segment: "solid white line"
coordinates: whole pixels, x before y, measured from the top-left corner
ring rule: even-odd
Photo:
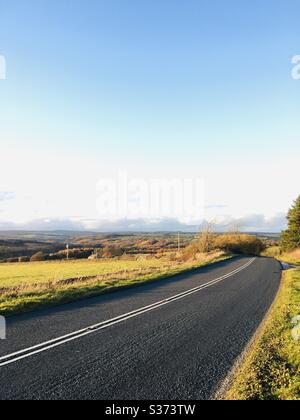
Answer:
[[[46,351],[64,344],[109,327],[137,316],[161,307],[212,286],[242,271],[251,265],[257,258],[253,258],[244,265],[225,275],[209,282],[163,300],[141,308],[119,316],[115,318],[105,321],[57,338],[23,350],[1,357],[0,358],[0,367],[8,365],[32,356]]]

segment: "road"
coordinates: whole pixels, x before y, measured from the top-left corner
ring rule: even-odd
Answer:
[[[0,341],[0,399],[106,399],[110,400],[135,399],[166,400],[211,399],[257,329],[273,301],[280,285],[281,265],[273,259],[239,257],[232,260],[133,289],[120,291],[112,294],[8,319],[7,341]]]

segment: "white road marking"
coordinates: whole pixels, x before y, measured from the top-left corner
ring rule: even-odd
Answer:
[[[166,299],[141,308],[119,316],[115,318],[93,325],[77,331],[40,344],[2,357],[0,357],[0,368],[5,366],[30,357],[75,340],[122,322],[158,308],[210,287],[226,279],[235,275],[249,267],[257,258],[253,258],[244,265],[233,271],[223,276],[204,284]]]

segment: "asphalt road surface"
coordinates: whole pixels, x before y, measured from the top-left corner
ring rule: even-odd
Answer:
[[[273,301],[280,285],[281,265],[273,259],[240,257],[166,280],[96,298],[8,319],[7,341],[0,341],[0,399],[49,399],[168,400],[211,399],[223,381],[257,329]]]

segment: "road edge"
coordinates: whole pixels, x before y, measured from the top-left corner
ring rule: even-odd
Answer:
[[[283,269],[282,267],[281,275],[280,286],[272,303],[253,336],[251,338],[245,348],[241,354],[236,360],[233,366],[229,372],[226,377],[220,384],[217,390],[212,397],[211,400],[216,401],[224,401],[236,378],[245,361],[254,349],[256,344],[260,339],[263,336],[266,325],[268,322],[273,311],[276,306],[282,290],[283,286]]]

